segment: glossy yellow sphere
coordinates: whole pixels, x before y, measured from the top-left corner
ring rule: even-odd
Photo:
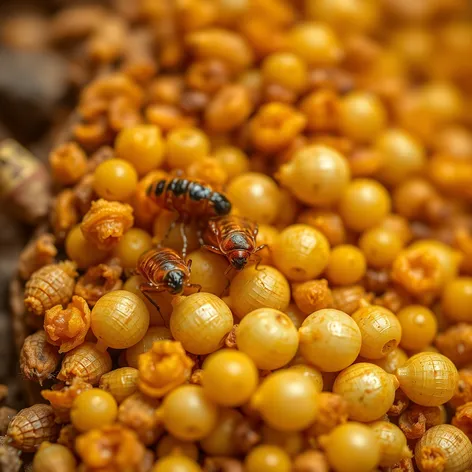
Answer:
[[[279,447],[271,445],[258,445],[250,451],[245,460],[245,472],[289,472],[292,470],[290,457],[284,450]]]
[[[63,445],[50,443],[48,441],[44,441],[35,454],[32,463],[32,470],[35,472],[54,472],[58,471],[71,472],[75,471],[77,463],[74,455],[69,448]],[[14,459],[11,464],[15,464]]]
[[[459,277],[450,281],[444,288],[442,295],[441,304],[444,314],[450,319],[456,322],[463,322],[470,323],[472,320],[472,277]]]
[[[229,264],[225,257],[211,252],[204,249],[199,249],[188,254],[187,259],[192,261],[190,280],[190,284],[196,284],[201,286],[201,291],[211,293],[215,295],[220,296],[224,291],[229,282],[225,273],[228,268]]]
[[[157,168],[162,164],[164,156],[164,145],[160,129],[155,125],[144,124],[122,129],[116,139],[115,146],[115,150],[118,157],[127,161],[134,166],[139,176],[143,176],[150,171]]]
[[[124,269],[135,269],[139,258],[145,251],[152,248],[152,237],[148,232],[138,228],[131,228],[122,236],[117,244],[113,249],[113,255],[119,258]]]
[[[203,388],[197,385],[184,385],[176,388],[169,393],[164,399],[156,414],[158,421],[162,422],[167,431],[177,438],[186,441],[200,440],[209,434],[217,424],[219,411],[217,406],[207,398],[204,393]]]
[[[419,305],[409,305],[401,309],[397,314],[397,318],[401,325],[402,329],[402,334],[400,344],[402,348],[409,350],[417,351],[425,348],[432,343],[436,336],[438,328],[438,324],[434,313],[426,307]]]
[[[83,391],[74,399],[70,413],[73,426],[78,430],[82,432],[101,427],[114,422],[118,412],[117,402],[111,394],[103,390],[95,388],[94,389]]]
[[[289,280],[299,282],[307,281],[316,277],[321,274],[328,264],[330,252],[329,244],[325,236],[318,230],[308,225],[297,224],[286,227],[278,236],[272,249],[272,256],[274,264]]]
[[[203,370],[202,384],[205,394],[216,403],[225,406],[239,406],[247,402],[257,387],[259,379],[259,374],[256,366],[252,359],[246,354],[240,351],[223,349],[214,353],[207,358]]]
[[[129,162],[122,159],[110,159],[101,163],[96,169],[94,173],[93,187],[98,196],[107,200],[122,201],[127,201],[131,196],[137,187],[138,177],[136,170]]]
[[[173,130],[167,135],[166,146],[166,162],[171,168],[183,170],[187,169],[191,164],[204,158],[209,154],[210,145],[207,135],[200,130],[195,128],[178,128]]]
[[[403,366],[399,367],[395,374],[400,383],[400,387],[410,400],[422,406],[438,406],[443,404],[451,399],[457,386],[459,378],[457,369],[450,359],[441,354],[433,352],[420,352],[407,360]]]
[[[375,434],[368,426],[359,423],[349,422],[338,426],[323,440],[322,445],[327,457],[329,463],[335,472],[371,472],[380,462],[381,454],[380,443]]]
[[[281,431],[300,431],[306,428],[315,420],[317,411],[317,389],[313,381],[300,372],[295,371],[291,369],[283,369],[271,374],[265,378],[261,385],[251,399],[251,406],[257,410],[268,425]]]
[[[305,0],[306,15],[311,19],[323,22],[329,25],[341,34],[370,31],[378,22],[381,11],[380,5],[374,0]]]
[[[171,456],[164,457],[158,460],[154,465],[151,472],[202,472],[202,470],[198,463],[191,459],[185,456],[181,455],[169,455]]]
[[[325,205],[334,203],[339,199],[346,188],[350,178],[350,169],[346,158],[333,148],[319,145],[310,145],[302,148],[294,154],[292,159],[281,167],[275,176],[283,186],[287,188],[302,202],[309,205]]]
[[[298,334],[296,329],[289,317],[281,311],[269,308],[261,308],[248,313],[240,322],[236,331],[236,342],[239,350],[247,354],[254,362],[259,369],[273,370],[282,367],[290,362],[297,352],[298,346]]]
[[[270,224],[274,222],[279,211],[279,205],[280,191],[275,182],[269,177],[261,173],[251,172],[238,175],[229,184],[226,191],[228,197],[236,209],[244,216],[259,223]]]
[[[355,231],[363,231],[380,223],[383,218],[390,212],[391,204],[390,196],[385,188],[377,182],[371,179],[356,179],[349,184],[340,201],[339,208],[339,212],[346,226]]]
[[[315,366],[324,372],[337,372],[351,365],[356,359],[359,354],[361,347],[361,333],[357,325],[350,316],[341,311],[333,309],[324,309],[315,312],[306,318],[299,330],[300,353],[308,363]]]
[[[302,58],[309,66],[328,66],[336,64],[342,57],[342,50],[338,39],[336,35],[329,26],[321,23],[310,22],[300,23],[294,27],[289,33],[288,44],[290,51]]]
[[[318,392],[319,393],[323,391],[323,374],[313,366],[302,363],[296,363],[298,364],[290,365],[289,369],[302,373],[305,377],[309,378],[314,384]],[[297,360],[298,356],[293,359],[292,363]],[[303,362],[303,359],[300,360]]]
[[[352,319],[359,327],[362,338],[362,342],[360,355],[369,359],[377,359],[385,357],[391,351],[399,345],[402,335],[402,329],[401,324],[396,316],[389,309],[376,305],[367,305],[360,308],[352,314]]]
[[[256,242],[258,246],[265,245],[263,249],[258,252],[258,255],[261,259],[261,264],[271,265],[272,259],[272,249],[278,236],[279,232],[275,226],[265,224],[261,224],[258,228],[259,230],[256,238]]]
[[[388,229],[378,226],[366,230],[359,240],[359,247],[362,251],[366,259],[369,266],[380,269],[390,267],[395,259],[402,249],[404,244],[401,235],[390,229]]]
[[[472,444],[466,433],[453,425],[445,424],[440,424],[428,429],[415,446],[415,461],[420,472],[429,472],[431,469],[431,451],[434,451],[436,457],[439,457],[445,464],[444,471],[467,471],[471,469],[472,465]]]
[[[136,295],[130,292],[123,290],[117,290],[108,293],[101,297],[93,308],[91,315],[91,328],[97,339],[105,345],[117,349],[125,349],[135,344],[143,338],[149,326],[149,312],[144,302]]]
[[[210,293],[200,292],[186,297],[182,297],[174,303],[174,310],[171,316],[170,323],[170,329],[175,340],[180,341],[185,350],[193,354],[208,354],[214,352],[222,346],[226,335],[230,332],[233,326],[233,316],[228,306],[218,297]]]
[[[430,114],[436,122],[443,124],[451,122],[458,119],[464,111],[464,101],[460,91],[450,82],[441,82],[430,82],[423,87],[420,93],[420,99],[421,105],[426,112]]]
[[[339,110],[340,129],[347,137],[360,142],[368,142],[373,140],[382,131],[386,124],[386,111],[381,101],[374,95],[360,91],[356,91],[349,94],[341,100]]]
[[[333,386],[333,392],[342,396],[347,401],[348,405],[349,418],[356,421],[367,422],[376,420],[385,415],[393,403],[395,396],[395,392],[398,387],[398,382],[394,375],[386,373],[385,371],[376,365],[369,363],[356,363],[345,369],[337,376]]]
[[[413,456],[407,445],[407,439],[401,429],[394,424],[387,421],[376,421],[376,422],[369,424],[369,426],[375,434],[380,444],[380,465],[383,467],[390,467],[401,460]]]
[[[302,59],[293,53],[277,52],[266,57],[262,63],[261,70],[263,80],[267,85],[276,84],[281,86],[296,93],[302,92],[306,87],[308,83],[308,72],[306,64]]]
[[[278,270],[271,266],[259,265],[258,269],[255,265],[251,265],[239,272],[232,281],[230,287],[230,292],[231,308],[235,316],[240,319],[247,315],[248,313],[257,309],[265,307],[283,311],[288,307],[290,300],[290,286],[285,276]]]
[[[231,146],[221,146],[212,152],[212,156],[220,163],[227,174],[230,180],[241,174],[249,172],[249,160],[246,154],[242,150],[237,147]]]
[[[383,158],[383,164],[377,176],[381,181],[389,185],[396,185],[410,177],[419,174],[423,169],[426,163],[426,155],[424,147],[416,138],[405,131],[398,129],[388,129],[379,135],[375,143],[375,147],[381,154]]]
[[[340,245],[332,249],[329,258],[328,266],[326,267],[325,272],[327,278],[333,285],[352,285],[362,279],[365,274],[367,266],[365,257],[361,250],[355,246],[346,244],[347,245]]]

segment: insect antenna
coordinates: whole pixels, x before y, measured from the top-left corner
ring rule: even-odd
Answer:
[[[163,322],[165,327],[167,328],[169,327],[166,320],[162,314],[162,313],[159,306],[152,298],[149,294],[148,292],[156,292],[156,290],[155,289],[150,287],[146,284],[141,284],[140,289],[143,294],[147,299],[157,310],[161,319]]]
[[[228,267],[225,271],[224,274],[227,280],[227,283],[225,287],[222,292],[221,291],[220,297],[220,299],[223,295],[228,289],[231,283],[231,278],[230,280],[229,275],[233,269],[233,267],[230,263]]]
[[[258,270],[263,270],[258,268],[262,260],[261,256],[257,254],[253,254],[253,256],[252,256],[256,262],[255,265],[255,270],[260,271]]]

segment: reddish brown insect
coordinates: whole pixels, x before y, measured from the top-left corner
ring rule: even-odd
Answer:
[[[203,236],[204,247],[213,252],[224,255],[228,260],[233,268],[237,270],[242,270],[250,259],[266,245],[256,246],[256,237],[258,232],[258,228],[257,224],[239,216],[230,215],[210,219]]]
[[[148,294],[155,293],[166,291],[174,295],[182,294],[185,288],[201,288],[200,286],[189,282],[191,265],[191,259],[187,262],[174,250],[166,248],[160,249],[151,249],[142,254],[138,260],[137,271],[146,281],[139,286],[141,291],[156,308],[160,309]]]
[[[231,204],[227,198],[222,194],[213,190],[209,185],[199,181],[188,180],[183,178],[169,178],[158,180],[152,183],[147,190],[147,195],[158,205],[164,209],[177,212],[182,220],[186,221],[194,217],[211,217],[228,214],[231,209]]]

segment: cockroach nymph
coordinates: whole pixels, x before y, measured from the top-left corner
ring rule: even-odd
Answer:
[[[160,249],[151,249],[142,254],[139,258],[136,271],[146,280],[140,285],[140,290],[153,305],[160,311],[150,294],[166,291],[173,295],[178,295],[183,293],[186,288],[195,288],[201,290],[200,286],[189,282],[190,275],[191,261],[186,262],[177,252],[172,249],[166,248]]]
[[[243,269],[251,258],[266,245],[256,246],[256,237],[258,233],[258,228],[257,224],[239,216],[232,215],[228,215],[210,219],[206,230],[203,235],[204,247],[211,251],[225,256],[233,268],[239,271]]]

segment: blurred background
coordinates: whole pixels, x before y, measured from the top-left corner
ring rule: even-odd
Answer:
[[[0,142],[6,138],[13,138],[27,148],[37,160],[45,162],[52,144],[65,129],[69,115],[80,87],[89,80],[89,73],[80,63],[84,60],[83,47],[91,26],[106,13],[107,1],[88,2],[69,0],[0,0]],[[8,197],[4,195],[5,183],[0,175],[0,197],[5,197],[0,204],[0,383],[9,385],[9,402],[13,407],[22,404],[22,391],[18,379],[8,294],[10,281],[17,267],[19,254],[32,232],[33,225],[8,213]],[[77,28],[73,31],[70,27],[71,23]]]

